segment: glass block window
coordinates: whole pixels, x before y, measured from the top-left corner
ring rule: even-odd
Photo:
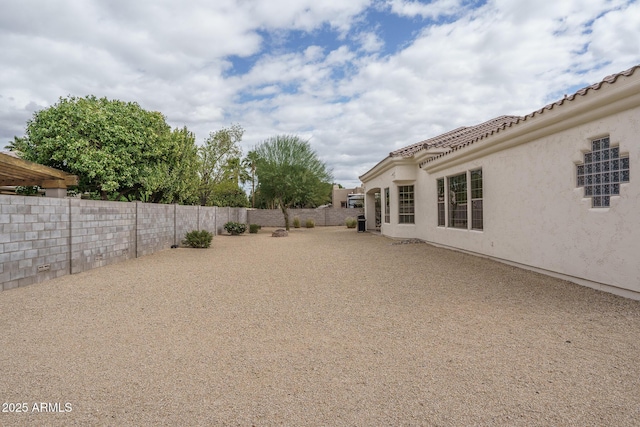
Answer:
[[[399,186],[398,189],[399,217],[399,224],[414,224],[414,185],[407,185],[405,186]]]
[[[610,146],[609,136],[595,140],[592,141],[592,150],[584,154],[584,163],[576,165],[577,187],[584,187],[584,197],[590,197],[592,200],[592,207],[597,208],[610,206],[610,197],[620,195],[620,184],[629,182],[630,177],[629,170],[629,156],[620,156],[619,146]]]
[[[437,179],[437,192],[438,196],[437,203],[437,221],[438,226],[445,226],[445,193],[444,178]]]
[[[384,189],[385,204],[384,221],[386,223],[390,223],[390,191],[389,187],[388,187]]]
[[[465,173],[459,175],[450,177],[448,179],[449,203],[449,226],[455,228],[467,228],[467,174]]]
[[[483,192],[482,169],[476,170],[470,172],[471,199],[472,207],[471,213],[472,217],[471,224],[471,228],[477,230],[483,230]]]

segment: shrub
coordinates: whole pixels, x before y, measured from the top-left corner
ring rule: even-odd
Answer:
[[[224,224],[224,229],[229,233],[233,235],[238,235],[244,233],[246,230],[246,224],[234,222],[232,222],[231,221]]]
[[[348,229],[349,228],[355,228],[357,224],[357,219],[352,217],[349,217],[345,219],[345,223]]]
[[[298,218],[297,216],[293,218],[293,224],[294,228],[300,228],[301,225],[299,217]]]
[[[260,230],[260,225],[256,224],[250,224],[249,227],[249,232],[253,234],[259,233],[258,232],[259,228]]]
[[[194,230],[186,234],[183,244],[187,245],[194,248],[209,248],[213,237],[211,233],[205,230]]]
[[[306,220],[306,228],[314,228],[315,226],[315,221],[312,219],[310,218]]]

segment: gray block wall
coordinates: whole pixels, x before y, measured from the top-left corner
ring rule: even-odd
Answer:
[[[76,273],[167,249],[174,244],[180,244],[189,230],[206,230],[219,235],[227,232],[223,229],[224,224],[230,221],[280,227],[285,226],[281,210],[249,210],[242,208],[166,205],[135,202],[131,203],[0,195],[0,290],[6,290],[35,283],[68,274]],[[317,226],[344,225],[344,218],[358,216],[362,209],[295,209],[290,211],[290,218],[299,217],[303,226],[308,218],[313,218]]]
[[[70,222],[68,200],[62,199],[42,198],[0,195],[0,284],[4,290],[39,282],[70,273]]]
[[[152,204],[137,202],[131,203],[0,195],[0,290],[6,290],[35,283],[68,274],[80,272],[163,250],[174,244],[180,244],[188,231],[203,229],[216,234],[223,232],[222,226],[230,220],[246,222],[246,209]]]
[[[169,205],[142,203],[136,202],[137,208],[137,257],[148,255],[161,250],[170,248],[175,242],[176,210],[175,205]]]
[[[176,224],[175,233],[175,244],[181,244],[189,231],[200,230],[199,222],[200,212],[200,206],[187,206],[175,205]]]
[[[357,219],[358,215],[364,214],[364,208],[337,208],[335,209],[323,209],[325,213],[325,226],[341,226],[345,225],[345,220],[348,218],[353,218]]]
[[[224,225],[228,222],[238,222],[242,223],[247,224],[247,209],[245,208],[221,207],[217,207],[215,211],[215,219],[216,235],[227,233],[224,229]]]
[[[198,226],[200,230],[205,230],[215,235],[220,233],[217,232],[216,213],[218,209],[225,209],[223,208],[201,208],[199,215],[199,222]]]
[[[241,223],[248,224],[248,220],[247,209],[245,208],[232,208],[235,212],[235,221]]]
[[[136,203],[126,203],[71,199],[67,199],[71,209],[71,273],[77,273],[98,267],[136,257]]]
[[[216,234],[222,234],[226,232],[224,229],[224,224],[231,221],[238,222],[237,208],[225,207],[218,207],[216,210]]]
[[[359,214],[363,213],[363,209],[333,208],[325,209],[289,209],[290,226],[292,226],[294,217],[298,217],[303,228],[307,219],[313,219],[316,226],[340,226],[345,225],[345,219],[351,217],[356,218]],[[248,224],[258,224],[265,227],[285,227],[284,218],[280,209],[249,209],[245,211]]]

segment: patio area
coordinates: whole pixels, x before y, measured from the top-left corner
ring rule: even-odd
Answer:
[[[0,364],[2,368],[0,425],[205,425],[370,426],[374,425],[479,426],[637,426],[640,419],[640,303],[485,259],[420,243],[400,244],[382,236],[338,226],[312,229],[292,229],[287,238],[271,238],[271,230],[263,229],[258,235],[215,236],[210,250],[180,248],[0,293]]]

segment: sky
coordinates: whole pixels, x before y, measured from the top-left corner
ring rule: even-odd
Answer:
[[[61,97],[90,95],[137,102],[143,109],[162,112],[172,127],[189,127],[201,145],[210,133],[237,123],[246,130],[241,144],[244,153],[267,139],[280,134],[297,135],[306,140],[332,171],[335,182],[349,188],[359,185],[359,177],[394,150],[463,126],[471,126],[501,115],[525,115],[612,74],[640,64],[640,0],[215,0],[1,0],[0,17],[0,148],[25,132],[26,124],[35,112],[55,104]]]

